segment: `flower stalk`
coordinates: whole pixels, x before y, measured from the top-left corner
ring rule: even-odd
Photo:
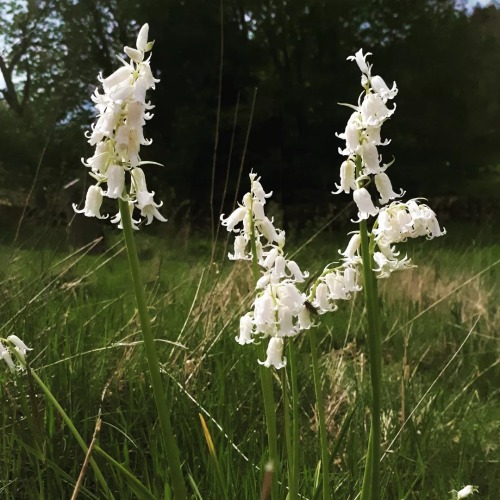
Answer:
[[[368,323],[367,340],[370,368],[371,392],[370,408],[371,412],[371,423],[362,489],[360,496],[361,500],[379,500],[381,492],[380,480],[381,402],[382,362],[381,349],[381,322],[378,302],[377,279],[389,277],[392,272],[414,267],[407,256],[402,257],[394,245],[419,236],[425,236],[429,239],[445,234],[445,230],[440,228],[434,213],[429,207],[416,200],[411,200],[405,203],[396,200],[405,194],[404,190],[394,191],[389,177],[386,172],[395,161],[384,164],[377,148],[388,145],[390,141],[381,139],[381,126],[395,113],[396,105],[390,108],[387,103],[396,97],[398,90],[395,82],[390,88],[380,76],[372,74],[372,65],[367,62],[368,55],[359,50],[355,55],[347,58],[356,62],[362,74],[361,83],[363,90],[357,106],[346,105],[354,110],[343,133],[336,135],[345,141],[345,148],[338,151],[347,158],[340,168],[340,184],[334,194],[351,191],[358,210],[359,233],[351,241],[344,255],[344,262],[355,267],[361,263]],[[318,294],[321,284],[316,289],[317,300],[322,309],[328,308],[328,297]],[[372,179],[381,207],[376,206],[369,190]],[[367,220],[375,217],[370,234]]]
[[[365,465],[365,469],[360,500],[380,499],[380,450],[381,428],[380,420],[381,402],[381,387],[382,373],[380,316],[377,302],[378,298],[376,278],[373,270],[372,257],[370,250],[369,238],[366,219],[359,222],[361,240],[360,249],[363,265],[363,278],[365,293],[365,299],[368,321],[368,328],[367,337],[369,354],[371,389],[371,421],[369,442]]]
[[[261,365],[259,371],[264,405],[265,417],[269,451],[269,460],[273,473],[271,477],[271,499],[276,500],[278,497],[278,488],[277,473],[279,461],[278,452],[276,413],[276,403],[274,398],[273,387],[272,374],[265,366]],[[252,258],[252,271],[254,283],[257,284],[259,277],[259,269],[257,251],[257,241],[255,233],[255,221],[251,217],[250,224],[250,246]],[[264,344],[262,342],[259,346],[260,355],[264,358],[265,354]],[[249,209],[253,211],[253,198]]]
[[[140,271],[139,260],[135,243],[131,218],[128,204],[119,198],[119,207],[122,221],[123,231],[131,274],[133,280],[145,351],[149,369],[153,391],[162,433],[163,443],[169,466],[173,490],[176,500],[182,500],[187,498],[180,460],[178,447],[173,432],[170,419],[171,411],[169,406],[161,377],[160,367],[156,351],[154,338],[151,327],[144,288]]]
[[[279,471],[276,420],[276,405],[273,392],[273,374],[268,368],[273,367],[278,370],[284,368],[288,362],[283,356],[286,337],[296,336],[301,330],[309,328],[311,324],[308,311],[305,305],[306,296],[298,290],[297,283],[302,283],[309,273],[303,273],[295,262],[287,259],[284,253],[285,233],[274,226],[273,221],[266,216],[264,208],[266,200],[273,194],[265,192],[256,173],[249,173],[251,188],[243,197],[242,204],[227,217],[221,216],[221,221],[228,231],[237,233],[234,243],[234,254],[229,253],[228,257],[232,260],[250,260],[256,292],[252,310],[240,318],[240,333],[236,340],[242,345],[257,342],[263,362],[259,358],[261,383],[263,395],[270,456],[274,472]],[[296,452],[298,431],[287,426],[285,430],[285,439],[287,443],[289,478],[294,483],[291,487],[291,494],[296,495],[298,479]],[[295,391],[292,395],[292,409],[295,427],[298,420],[296,381],[292,383]],[[272,480],[272,498],[278,498],[278,482],[275,475]],[[285,402],[285,418],[289,420],[289,405]],[[283,374],[283,391],[287,391],[286,376]],[[262,342],[263,339],[270,339],[266,350]],[[283,396],[288,401],[288,393]],[[292,378],[297,376],[294,371]]]
[[[314,385],[317,407],[320,436],[321,465],[322,477],[322,496],[323,500],[330,500],[330,464],[328,448],[327,434],[324,407],[323,395],[321,385],[321,380],[318,355],[318,350],[315,330],[311,329],[308,333],[311,349],[311,356],[313,376]]]
[[[291,443],[292,453],[289,460],[290,478],[290,483],[289,487],[290,493],[290,500],[298,498],[299,478],[299,398],[297,376],[297,364],[294,340],[288,342],[290,374],[291,398],[292,415],[291,432]],[[287,425],[287,429],[289,432],[289,428]]]
[[[146,98],[146,92],[154,87],[159,80],[154,78],[150,65],[151,51],[155,42],[148,41],[149,27],[146,23],[140,30],[136,42],[136,48],[124,47],[124,52],[131,60],[119,59],[124,65],[106,78],[99,75],[103,93],[97,89],[91,97],[98,111],[98,118],[91,131],[86,134],[89,144],[96,147],[94,155],[82,163],[90,170],[89,174],[96,182],[87,192],[84,209],[79,210],[73,205],[75,211],[89,217],[107,218],[100,213],[103,198],[118,199],[119,211],[111,220],[123,231],[131,274],[134,286],[145,349],[161,430],[164,452],[167,457],[175,499],[184,500],[187,496],[180,463],[179,452],[170,421],[170,407],[165,394],[147,307],[146,299],[133,232],[139,229],[140,220],[133,219],[134,211],[139,211],[148,226],[154,219],[167,222],[157,209],[163,205],[154,201],[154,191],[149,191],[142,165],[155,162],[143,161],[140,156],[140,148],[151,144],[151,140],[145,139],[142,126],[154,116],[150,112],[154,107]]]

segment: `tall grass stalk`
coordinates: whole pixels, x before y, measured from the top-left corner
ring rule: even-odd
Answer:
[[[68,415],[59,403],[55,397],[39,376],[25,363],[22,357],[18,355],[17,357],[22,366],[29,372],[29,376],[35,381],[51,404],[56,410],[64,421],[86,456],[88,456],[89,448],[81,436],[77,429]],[[90,464],[95,474],[98,481],[106,494],[106,498],[115,499],[107,484],[106,480],[99,467],[93,458],[90,456]]]
[[[134,286],[145,349],[153,391],[161,427],[164,450],[168,461],[173,489],[176,500],[186,500],[187,495],[180,463],[179,451],[172,428],[170,418],[171,413],[161,377],[160,369],[148,312],[145,291],[140,272],[139,260],[136,247],[128,204],[119,198],[119,206],[129,264]]]
[[[218,479],[222,494],[224,500],[228,500],[228,496],[225,485],[224,479],[216,452],[214,444],[210,433],[208,427],[202,414],[199,412],[199,416],[203,432],[209,451],[209,453],[213,461],[215,466],[217,479]]]

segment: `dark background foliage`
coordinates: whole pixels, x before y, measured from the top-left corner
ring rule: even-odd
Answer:
[[[150,23],[150,39],[156,39],[151,68],[162,81],[149,96],[155,106],[155,117],[147,124],[146,137],[153,137],[153,145],[142,150],[142,158],[162,162],[166,167],[149,167],[152,186],[167,203],[166,211],[203,222],[208,219],[213,170],[215,183],[214,206],[217,212],[228,168],[229,192],[226,213],[235,195],[249,122],[252,117],[240,192],[246,188],[246,172],[253,168],[263,176],[264,185],[273,189],[288,218],[311,218],[331,209],[333,203],[343,203],[330,195],[339,176],[341,142],[334,133],[343,131],[350,111],[337,102],[355,103],[361,90],[359,69],[345,58],[361,47],[371,52],[375,73],[398,83],[397,110],[382,132],[393,141],[381,151],[386,161],[397,158],[391,174],[395,188],[404,187],[410,196],[495,198],[500,179],[500,10],[493,6],[466,10],[450,0],[141,0],[35,0],[2,2],[0,68],[5,82],[0,97],[0,164],[2,204],[17,205],[15,193],[26,193],[36,177],[36,194],[30,202],[34,206],[49,205],[61,195],[64,184],[79,177],[77,198],[82,196],[88,179],[79,158],[93,155],[83,135],[94,119],[90,96],[96,85],[98,71],[108,76],[120,63],[115,59],[124,45],[133,45],[140,25]]]

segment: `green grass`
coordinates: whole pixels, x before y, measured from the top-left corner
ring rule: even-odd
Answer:
[[[413,242],[406,248],[419,268],[393,276],[380,284],[383,325],[383,498],[451,499],[450,491],[471,483],[479,487],[477,498],[493,498],[500,489],[498,439],[500,416],[498,401],[498,327],[500,316],[499,265],[486,269],[500,259],[498,233],[465,226],[448,228],[449,235],[438,240]],[[34,349],[27,357],[32,367],[47,384],[89,444],[100,408],[103,421],[98,445],[150,489],[155,498],[170,498],[164,489],[167,468],[161,459],[159,431],[153,396],[149,386],[133,292],[118,230],[106,234],[106,250],[100,253],[70,252],[56,229],[47,242],[25,236],[14,248],[7,244],[0,245],[2,293],[0,308],[1,338],[15,333]],[[198,414],[202,412],[213,440],[228,498],[258,499],[266,455],[266,434],[255,347],[236,344],[239,315],[250,306],[251,272],[244,263],[229,263],[221,254],[209,266],[210,242],[196,234],[187,239],[151,235],[145,229],[136,234],[158,348],[173,409],[172,422],[178,441],[191,498],[218,499],[223,497],[214,462],[210,457]],[[85,456],[59,417],[26,375],[12,376],[4,364],[0,366],[1,421],[0,496],[6,499],[34,498],[49,499],[70,497]],[[369,420],[368,408],[369,384],[365,353],[363,298],[361,294],[323,319],[318,331],[324,380],[325,407],[332,463],[332,486],[335,499],[354,499],[361,486]],[[317,416],[307,338],[296,338],[300,400],[300,494],[312,499],[319,456]],[[347,238],[322,235],[293,257],[313,274],[337,257]],[[135,498],[127,479],[95,449],[93,454],[117,498]],[[103,498],[91,468],[87,471],[80,498]],[[277,413],[283,457],[285,453],[282,409]],[[302,243],[290,241],[286,247],[290,254]],[[278,471],[278,478],[286,480],[285,469]],[[282,397],[275,379],[276,399]]]

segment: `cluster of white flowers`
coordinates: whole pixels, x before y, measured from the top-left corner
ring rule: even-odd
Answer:
[[[18,337],[15,335],[10,335],[5,339],[1,339],[7,344],[7,348],[0,340],[0,358],[5,361],[12,372],[16,371],[16,363],[13,361],[10,349],[14,349],[19,357],[24,361],[28,350],[33,350],[27,347],[25,343]],[[22,365],[19,365],[19,369],[23,369]]]
[[[265,216],[264,205],[272,193],[265,193],[256,174],[250,173],[251,191],[244,196],[242,204],[228,217],[221,216],[222,223],[228,230],[237,233],[234,244],[234,253],[228,255],[231,260],[251,260],[253,252],[261,268],[262,276],[256,284],[257,293],[252,310],[240,318],[240,333],[236,340],[241,344],[253,343],[258,337],[271,337],[266,360],[260,364],[281,368],[286,362],[282,355],[284,337],[297,335],[300,331],[311,327],[311,311],[320,314],[337,310],[337,301],[350,299],[352,294],[361,290],[361,278],[360,233],[355,231],[342,255],[341,263],[334,267],[329,264],[310,289],[309,295],[300,292],[296,286],[306,277],[295,262],[286,259],[283,250],[285,239],[284,231],[275,228],[272,220]],[[398,90],[395,82],[390,89],[382,78],[371,73],[372,66],[366,61],[367,55],[360,50],[348,59],[356,62],[362,73],[361,83],[364,89],[357,106],[347,105],[354,110],[349,119],[345,131],[338,135],[347,145],[338,151],[347,158],[340,167],[340,183],[333,194],[353,192],[353,198],[358,208],[358,222],[377,216],[370,237],[370,252],[377,267],[373,269],[379,278],[387,277],[394,271],[413,267],[408,256],[401,257],[394,245],[419,236],[425,236],[429,239],[446,234],[440,227],[435,214],[428,206],[414,199],[407,202],[391,201],[403,196],[405,191],[395,192],[386,171],[393,163],[383,164],[377,148],[386,145],[391,141],[381,139],[381,126],[394,113],[396,106],[388,107],[387,103],[397,95]],[[375,205],[367,188],[372,176],[381,208]]]
[[[140,221],[133,219],[134,207],[147,219],[147,225],[155,218],[163,222],[167,221],[157,209],[163,204],[154,202],[154,192],[148,191],[144,172],[139,165],[155,162],[141,161],[139,154],[141,145],[150,145],[151,141],[144,138],[143,129],[145,122],[154,116],[148,112],[154,107],[146,98],[146,91],[151,88],[155,88],[155,83],[159,81],[153,77],[150,66],[150,57],[145,60],[145,55],[153,48],[153,42],[148,42],[148,23],[140,29],[135,48],[125,47],[124,52],[130,59],[129,63],[119,57],[123,65],[107,78],[99,77],[104,92],[100,94],[97,88],[91,97],[99,113],[97,121],[92,127],[92,131],[86,134],[89,143],[96,148],[93,157],[81,161],[91,170],[90,175],[98,182],[88,189],[84,208],[79,210],[73,205],[75,211],[89,217],[105,218],[109,216],[100,214],[103,197],[114,199],[120,198],[129,204],[133,229],[138,229],[137,225]],[[119,212],[111,221],[121,227],[121,218]],[[107,184],[107,189],[103,189],[103,184]]]
[[[310,299],[312,306],[316,308],[318,314],[323,314],[337,309],[336,301],[341,300],[349,300],[354,292],[362,290],[360,273],[361,257],[359,256],[360,236],[356,231],[351,238],[344,252],[339,252],[343,257],[342,259],[343,263],[333,269],[328,266],[317,280],[311,290]]]
[[[265,215],[264,206],[271,194],[265,192],[256,173],[250,173],[251,190],[243,198],[243,203],[228,217],[221,216],[222,225],[229,231],[237,233],[234,244],[234,254],[229,254],[230,260],[252,260],[252,249],[254,247],[261,271],[261,276],[256,285],[257,295],[253,303],[252,310],[240,318],[240,333],[236,340],[241,344],[253,343],[255,339],[270,337],[266,361],[259,362],[267,367],[272,366],[280,368],[286,365],[286,359],[282,357],[283,345],[283,338],[297,335],[301,330],[310,328],[312,324],[309,311],[306,305],[306,295],[298,290],[297,283],[302,283],[309,274],[302,272],[296,262],[286,259],[284,254],[285,234],[282,230],[275,228],[272,220]]]
[[[405,203],[397,201],[381,209],[379,213],[372,232],[378,249],[374,254],[374,259],[379,267],[375,270],[381,278],[388,277],[391,272],[412,267],[410,259],[406,257],[398,259],[399,254],[393,245],[405,241],[409,238],[424,236],[429,239],[445,234],[445,230],[440,228],[435,214],[427,205],[420,203],[415,200],[411,200]]]
[[[371,74],[372,66],[365,60],[370,53],[364,54],[361,48],[355,55],[347,58],[355,61],[362,73],[361,83],[364,89],[357,106],[351,106],[354,110],[349,119],[345,131],[337,136],[346,141],[346,149],[339,149],[340,153],[348,157],[343,163],[340,170],[340,184],[334,194],[353,191],[353,198],[358,208],[358,222],[376,216],[373,233],[378,251],[374,251],[374,260],[378,267],[375,269],[379,278],[388,277],[391,272],[412,267],[408,257],[399,258],[399,253],[393,245],[418,236],[425,236],[430,239],[445,234],[445,230],[441,229],[434,213],[427,205],[421,204],[416,200],[411,200],[406,203],[395,201],[388,206],[376,207],[366,186],[372,175],[379,195],[379,203],[384,206],[391,201],[404,195],[403,189],[397,194],[393,189],[389,177],[385,171],[393,162],[383,165],[377,147],[389,144],[389,140],[381,141],[381,126],[395,111],[396,105],[389,109],[387,102],[395,97],[398,90],[395,82],[390,89],[380,76]]]
[[[334,194],[342,192],[349,193],[352,189],[354,200],[358,207],[358,218],[361,220],[377,214],[379,209],[375,206],[368,191],[362,184],[372,174],[375,179],[375,184],[380,196],[380,203],[384,204],[391,200],[404,195],[404,190],[399,193],[394,192],[390,180],[385,171],[392,163],[386,164],[381,164],[381,159],[377,147],[389,144],[389,140],[381,141],[381,128],[384,122],[394,113],[396,106],[391,109],[387,107],[387,101],[396,97],[398,90],[396,84],[390,89],[379,75],[371,76],[371,66],[367,63],[366,58],[369,54],[363,55],[361,48],[355,55],[347,58],[356,61],[362,73],[363,99],[357,106],[351,106],[354,110],[348,121],[345,131],[337,136],[346,141],[345,149],[339,148],[339,153],[348,157],[341,167],[341,181]],[[359,161],[361,169],[355,168]]]

